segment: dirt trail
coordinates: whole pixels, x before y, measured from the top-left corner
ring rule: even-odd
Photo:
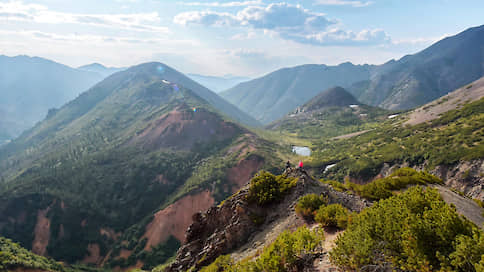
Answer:
[[[462,215],[482,229],[484,222],[484,218],[482,214],[484,209],[479,206],[471,199],[462,196],[454,192],[447,188],[442,186],[437,185],[433,187],[438,189],[441,195],[445,202],[455,205],[457,212]]]
[[[357,136],[358,136],[367,132],[371,130],[362,130],[364,131],[360,131],[356,132],[343,135],[338,136],[331,138],[331,139],[335,140],[351,138]]]
[[[323,245],[323,250],[322,255],[318,258],[315,259],[313,265],[313,269],[310,271],[317,272],[315,271],[322,272],[332,272],[339,271],[337,267],[332,264],[331,263],[329,259],[329,253],[332,249],[334,247],[336,238],[344,231],[338,230],[325,230],[324,235],[325,235],[325,239]]]

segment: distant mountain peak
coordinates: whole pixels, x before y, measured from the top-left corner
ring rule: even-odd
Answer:
[[[346,90],[341,87],[338,86],[327,89],[316,96],[308,102],[301,107],[308,111],[316,110],[327,107],[339,107],[352,105],[356,105],[360,104],[356,98]]]

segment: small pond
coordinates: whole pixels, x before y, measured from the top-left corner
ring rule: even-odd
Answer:
[[[293,152],[299,155],[304,156],[309,156],[311,155],[311,151],[308,147],[300,146],[293,146],[292,149]]]

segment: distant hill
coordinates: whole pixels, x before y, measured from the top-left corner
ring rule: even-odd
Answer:
[[[333,87],[322,92],[306,103],[300,108],[304,111],[312,111],[317,110],[328,107],[340,107],[352,105],[357,105],[360,103],[347,91],[341,87]]]
[[[64,65],[45,59],[37,57],[19,56],[14,57],[0,56],[0,144],[7,140],[17,137],[24,130],[30,128],[37,122],[45,118],[49,109],[59,107],[104,78],[101,74],[74,69]]]
[[[464,31],[454,36],[443,39],[426,49],[416,54],[406,56],[397,61],[392,60],[382,65],[355,65],[347,63],[336,66],[314,65],[306,65],[278,70],[267,75],[238,85],[221,93],[223,97],[265,124],[269,123],[282,117],[315,96],[319,91],[334,86],[343,86],[361,102],[370,105],[392,110],[404,110],[419,106],[436,99],[459,87],[472,82],[484,75],[484,26],[479,26]]]
[[[212,76],[208,76],[196,74],[187,74],[187,76],[204,86],[217,93],[221,92],[230,88],[242,82],[248,81],[251,79],[247,77],[241,77],[228,75],[221,77]]]
[[[19,241],[21,245],[35,253],[71,263],[80,262],[124,268],[140,264],[149,270],[153,265],[162,263],[174,253],[184,238],[184,231],[192,221],[192,213],[208,208],[239,189],[260,168],[276,167],[275,147],[233,121],[223,110],[234,110],[233,106],[178,72],[161,63],[148,63],[132,67],[110,76],[59,109],[50,111],[48,117],[10,143],[0,148],[0,235]]]
[[[100,74],[104,77],[106,77],[117,72],[122,71],[127,69],[125,68],[107,67],[101,64],[97,63],[93,63],[91,64],[90,64],[79,67],[77,68],[80,70],[86,71],[93,72]]]
[[[293,111],[297,107],[305,103],[323,90],[335,86],[341,86],[345,87],[355,83],[369,78],[372,66],[366,65],[354,65],[350,63],[344,63],[337,66],[315,65],[304,65],[291,68],[286,68],[278,70],[267,75],[250,81],[242,83],[228,90],[221,93],[221,95],[233,104],[250,114],[262,123],[267,124],[282,117],[289,112]]]
[[[379,122],[387,118],[390,113],[386,110],[362,104],[355,99],[348,91],[341,87],[333,87],[322,92],[306,103],[287,115],[283,118],[274,122],[267,126],[268,129],[284,132],[303,138],[315,139],[319,139],[337,136],[371,129],[379,126]]]
[[[367,84],[361,83],[355,88],[348,89],[353,92],[361,102],[373,105],[377,105],[389,109],[410,109],[434,100],[453,90],[478,79],[484,75],[484,24],[483,26],[471,28],[451,37],[445,38],[426,49],[416,54],[406,56],[397,61],[391,61],[375,69],[370,80]]]

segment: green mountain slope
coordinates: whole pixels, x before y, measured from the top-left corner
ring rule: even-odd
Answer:
[[[387,118],[389,112],[382,109],[361,104],[348,92],[344,88],[338,87],[333,87],[322,92],[306,103],[285,117],[268,125],[267,128],[276,131],[287,133],[298,138],[317,139],[337,136],[370,129],[378,127],[381,121]]]
[[[74,69],[58,63],[37,57],[18,56],[14,57],[0,56],[0,95],[2,98],[0,102],[0,144],[7,140],[15,138],[23,131],[31,127],[37,122],[45,118],[49,109],[59,107],[104,78],[101,74]]]
[[[250,81],[242,83],[228,90],[221,93],[221,95],[233,104],[244,110],[263,123],[267,124],[280,118],[306,102],[323,90],[335,86],[341,86],[345,87],[357,82],[368,79],[370,75],[371,66],[367,65],[362,66],[349,63],[344,63],[337,66],[315,65],[305,65],[278,70],[267,75]]]
[[[0,236],[0,271],[20,270],[25,269],[36,269],[36,271],[50,271],[54,272],[63,271],[67,270],[60,264],[50,259],[40,256],[34,254],[23,248],[10,240]]]
[[[0,149],[0,234],[20,242],[22,246],[42,255],[46,254],[58,260],[70,262],[82,261],[99,265],[105,263],[123,267],[139,264],[150,267],[164,260],[155,258],[162,250],[167,258],[175,251],[183,237],[180,233],[191,221],[191,214],[201,209],[205,209],[229,195],[243,185],[244,177],[252,174],[262,167],[270,168],[279,163],[278,159],[268,155],[276,148],[219,113],[211,103],[200,97],[207,89],[198,89],[199,93],[171,82],[185,78],[161,63],[147,63],[112,75],[58,110],[51,112],[47,119],[40,123],[16,140]],[[177,216],[169,219],[175,226],[157,227],[166,215],[175,211]]]
[[[444,97],[432,103],[428,106],[409,113],[404,113],[394,119],[388,119],[377,128],[358,136],[350,138],[334,139],[325,139],[315,142],[313,153],[312,164],[323,177],[342,181],[346,179],[365,182],[387,171],[390,166],[408,166],[425,169],[443,178],[448,185],[460,190],[472,197],[482,199],[484,195],[481,188],[484,183],[481,167],[484,151],[482,140],[484,139],[484,89],[480,83],[482,79],[475,82],[476,86],[464,87],[456,91],[450,97]],[[433,118],[427,118],[428,122],[416,121],[415,111],[434,111],[437,115]],[[453,99],[457,97],[462,99]]]

